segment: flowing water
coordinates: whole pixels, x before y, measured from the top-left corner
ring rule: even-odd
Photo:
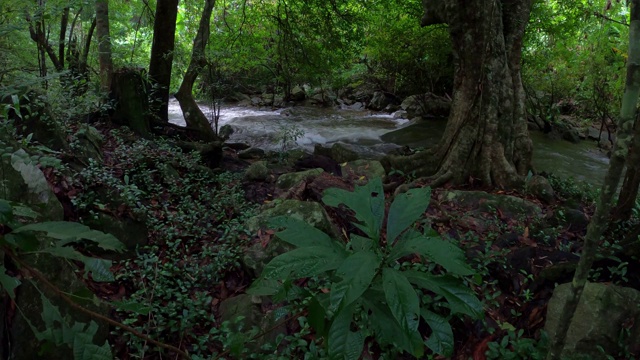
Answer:
[[[405,119],[394,119],[391,115],[371,113],[367,111],[341,110],[311,107],[297,107],[275,110],[222,106],[219,126],[229,124],[235,129],[230,141],[244,142],[268,150],[281,150],[283,138],[299,129],[301,134],[295,142],[297,146],[311,151],[315,144],[332,144],[338,142],[347,143],[364,157],[373,158],[381,156],[399,145],[408,145],[414,147],[429,147],[437,144],[444,130],[445,120],[431,120],[413,124]],[[563,177],[571,177],[597,185],[601,184],[608,166],[609,159],[597,149],[594,142],[586,140],[578,144],[574,144],[561,140],[552,140],[537,131],[531,133],[534,144],[534,154],[533,163],[536,170],[550,172]],[[179,104],[173,99],[169,105],[169,118],[172,123],[185,126]],[[211,110],[206,106],[200,105],[206,115]]]

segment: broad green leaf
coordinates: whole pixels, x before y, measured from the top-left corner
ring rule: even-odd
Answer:
[[[7,224],[13,220],[13,208],[9,202],[5,200],[1,199],[0,200],[0,224]]]
[[[334,248],[330,248],[322,246],[313,246],[311,247],[298,248],[278,256],[271,260],[265,267],[262,276],[269,279],[283,279],[291,275],[295,278],[308,277],[317,275],[326,271],[338,268],[344,260],[345,254]]]
[[[386,301],[394,317],[399,323],[407,336],[416,331],[419,323],[419,311],[420,309],[418,296],[407,278],[399,272],[390,268],[383,268],[383,287]]]
[[[421,254],[438,264],[442,266],[449,272],[459,275],[470,275],[475,272],[470,268],[466,262],[464,252],[459,247],[452,243],[443,239],[436,237],[432,237],[421,246]]]
[[[375,240],[379,239],[385,211],[385,199],[381,178],[377,178],[370,181],[365,186],[356,186],[354,192],[349,192],[341,189],[333,188],[327,189],[324,193],[323,198],[323,202],[330,206],[336,207],[343,204],[355,212],[356,219],[362,223],[356,225],[366,233],[371,239]]]
[[[333,240],[325,233],[301,220],[290,217],[280,216],[271,219],[269,222],[269,226],[276,228],[285,228],[285,229],[276,233],[276,234],[281,240],[297,247],[323,246],[330,247],[334,246]]]
[[[370,312],[369,320],[378,342],[383,345],[396,345],[416,357],[421,358],[424,353],[424,347],[423,340],[418,331],[408,334],[405,333],[391,313],[389,308],[383,302],[385,298],[379,299],[371,291],[365,293],[363,300],[364,307]]]
[[[247,291],[247,293],[256,296],[269,296],[277,294],[282,288],[282,284],[276,280],[271,279],[267,279],[260,277],[255,281]]]
[[[112,264],[111,260],[92,258],[88,258],[88,257],[84,259],[85,271],[85,278],[88,273],[91,272],[93,280],[97,282],[110,282],[115,280],[115,279],[110,269]]]
[[[364,335],[360,332],[352,332],[351,328],[354,306],[349,306],[342,309],[334,318],[329,331],[328,340],[328,351],[331,360],[355,360],[359,359],[364,345]]]
[[[10,241],[16,245],[21,249],[28,252],[33,251],[37,251],[40,247],[40,241],[35,234],[30,232],[21,233],[17,233],[13,232],[6,235],[5,238]]]
[[[99,247],[105,250],[117,251],[121,251],[125,250],[125,246],[112,235],[95,230],[93,230],[86,226],[79,223],[59,221],[54,221],[50,222],[45,222],[26,225],[13,231],[15,233],[21,233],[27,231],[40,231],[45,232],[48,237],[61,240],[58,245],[65,245],[69,243],[75,242],[79,239],[84,239],[96,242]]]
[[[331,304],[330,311],[335,311],[340,307],[348,306],[360,297],[368,288],[372,281],[382,260],[375,253],[368,251],[363,251],[354,253],[348,257],[336,271],[336,274],[343,279],[339,282],[333,283],[330,294]]]
[[[435,276],[415,271],[404,271],[403,273],[408,279],[412,283],[423,288],[445,297],[452,312],[464,314],[476,319],[481,319],[484,315],[482,304],[473,291],[464,285],[461,280],[451,276]]]
[[[129,311],[144,316],[148,315],[151,309],[148,305],[136,302],[129,300],[125,301],[112,301],[113,306],[120,310]]]
[[[83,360],[113,360],[113,355],[111,349],[107,341],[103,346],[100,347],[94,344],[88,344],[84,349]],[[79,359],[74,359],[77,360]]]
[[[316,334],[323,337],[327,335],[326,332],[326,312],[324,308],[315,296],[311,300],[308,307],[308,317],[309,325],[315,330]]]
[[[454,340],[452,328],[446,319],[432,312],[422,308],[421,313],[422,317],[427,323],[431,329],[433,331],[425,344],[433,351],[438,354],[449,357],[452,355],[454,348]]]
[[[22,283],[18,279],[14,277],[7,274],[5,266],[0,264],[0,285],[8,294],[11,298],[15,300],[15,289]]]
[[[370,250],[373,246],[373,240],[355,234],[351,234],[350,239],[351,248],[356,252],[361,251],[365,251]]]
[[[419,219],[424,213],[429,205],[431,189],[427,188],[420,188],[412,189],[404,193],[397,195],[390,207],[387,222],[387,243],[390,247],[398,236],[405,230]]]
[[[422,254],[424,244],[430,240],[413,229],[409,229],[401,235],[399,239],[396,243],[392,248],[387,259],[387,263],[392,264],[396,260],[402,257],[413,254]]]

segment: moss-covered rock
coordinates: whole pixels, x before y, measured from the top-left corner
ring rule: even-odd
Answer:
[[[289,216],[303,221],[321,230],[335,238],[339,238],[339,233],[334,227],[330,220],[328,215],[324,209],[319,203],[294,200],[283,200],[281,201],[276,201],[262,210],[260,214],[250,219],[246,224],[248,229],[252,233],[256,233],[261,229],[267,228],[269,219],[278,216]],[[265,247],[260,244],[255,244],[245,251],[242,261],[245,269],[253,275],[258,277],[268,262],[275,257],[291,249],[292,247],[280,241],[276,237]]]
[[[563,356],[574,358],[595,360],[608,358],[606,354],[617,354],[621,349],[621,345],[633,349],[640,348],[640,309],[637,304],[640,303],[640,292],[634,289],[611,285],[592,283],[587,283],[568,331]],[[556,335],[559,319],[571,290],[571,283],[557,286],[548,305],[545,329],[552,341]],[[620,334],[628,331],[631,336],[620,339]],[[600,351],[599,347],[604,348],[604,353]]]
[[[320,174],[325,170],[318,168],[304,171],[297,172],[284,174],[279,176],[276,182],[276,186],[280,189],[286,190],[294,186],[300,182],[312,179]]]
[[[252,148],[254,147],[238,152],[238,157],[241,159],[261,159],[265,157],[265,151],[259,148]]]
[[[269,176],[269,170],[265,161],[259,161],[252,164],[245,170],[244,177],[246,180],[255,181],[262,181],[266,180]]]
[[[537,175],[530,177],[526,184],[528,192],[548,204],[552,203],[555,199],[555,193],[553,188],[545,177]]]
[[[74,150],[76,150],[79,157],[84,160],[91,159],[95,160],[101,164],[103,157],[101,149],[103,144],[103,137],[97,129],[88,125],[82,124],[76,134],[77,142],[74,146]]]

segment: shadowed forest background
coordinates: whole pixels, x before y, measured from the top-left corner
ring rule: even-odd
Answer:
[[[636,123],[640,82],[640,1],[436,0],[213,0],[93,1],[0,1],[0,302],[0,359],[9,359],[550,359],[636,359],[640,353],[640,242],[640,128]]]

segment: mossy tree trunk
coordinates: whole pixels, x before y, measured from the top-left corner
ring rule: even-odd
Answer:
[[[159,0],[156,7],[151,55],[149,70],[149,77],[155,86],[152,92],[152,98],[157,107],[154,111],[155,118],[161,122],[168,123],[168,111],[169,91],[173,58],[175,43],[175,32],[179,0]]]
[[[616,209],[613,211],[613,215],[616,220],[625,221],[630,219],[636,203],[640,185],[640,121],[636,118],[633,140],[626,163],[627,168],[622,188],[619,194],[624,194],[624,196],[620,196]]]
[[[521,50],[525,27],[529,20],[531,0],[510,1],[504,0],[424,0],[425,13],[422,22],[423,26],[446,23],[449,27],[455,64],[454,88],[452,108],[443,138],[437,147],[405,159],[399,158],[386,159],[387,165],[410,171],[417,169],[419,175],[430,176],[434,185],[445,183],[465,183],[471,178],[480,179],[484,185],[510,187],[520,184],[524,175],[530,170],[532,147],[526,123],[525,96],[521,78]]]
[[[565,304],[556,335],[551,344],[547,359],[552,360],[561,359],[567,333],[577,307],[597,252],[598,243],[608,224],[608,219],[625,164],[626,158],[633,140],[633,126],[640,89],[640,0],[631,0],[631,5],[629,40],[629,53],[627,63],[627,73],[625,91],[623,96],[616,142],[613,149],[608,171],[605,178],[597,204],[595,213],[588,227],[581,256],[571,284],[571,293]]]
[[[150,112],[148,98],[148,88],[146,80],[140,69],[135,69],[125,68],[113,73],[111,84],[111,99],[115,101],[115,107],[111,118],[114,123],[128,126],[135,132],[142,136],[146,137],[150,135]]]
[[[188,67],[178,92],[174,95],[180,104],[187,126],[191,128],[196,129],[202,133],[204,138],[213,141],[219,138],[213,129],[207,118],[197,104],[193,96],[193,86],[200,72],[202,72],[206,65],[205,51],[210,33],[210,20],[215,4],[215,0],[206,0],[204,6],[197,33],[193,43],[192,56]]]
[[[98,56],[100,68],[100,85],[102,91],[107,92],[109,91],[113,70],[109,18],[108,0],[96,0],[95,4],[96,18],[96,30],[98,41]]]

